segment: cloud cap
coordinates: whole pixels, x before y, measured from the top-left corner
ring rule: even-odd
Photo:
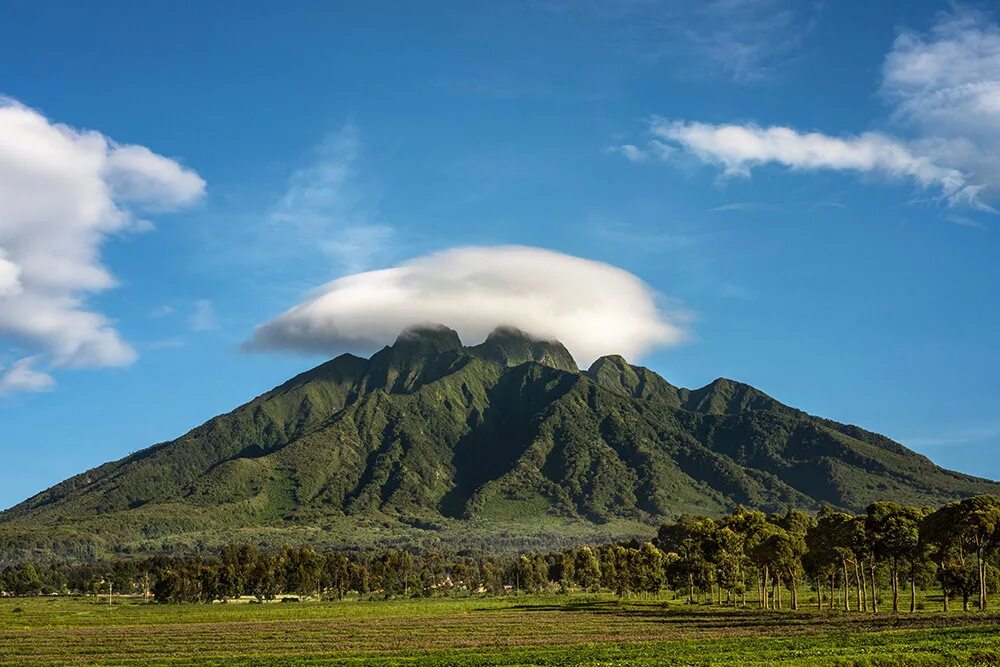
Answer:
[[[658,307],[655,292],[637,276],[608,264],[538,248],[522,246],[472,246],[451,249],[412,259],[391,268],[355,274],[326,283],[303,302],[256,329],[246,348],[257,351],[278,350],[331,354],[348,350],[367,351],[392,341],[400,331],[415,324],[439,321],[456,330],[466,342],[482,340],[499,325],[515,327],[542,339],[562,341],[580,364],[585,366],[604,353],[619,353],[635,358],[656,346],[677,345],[685,340],[687,316],[679,310],[666,311]]]

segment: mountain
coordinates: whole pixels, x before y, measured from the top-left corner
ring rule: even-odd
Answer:
[[[466,348],[452,329],[428,325],[405,330],[394,343],[367,359],[345,354],[296,377],[231,412],[215,418],[183,436],[79,474],[0,514],[0,551],[8,557],[31,549],[88,557],[104,553],[207,547],[230,541],[311,542],[360,548],[393,544],[510,548],[650,534],[657,522],[684,512],[723,513],[740,503],[774,512],[791,506],[814,510],[825,504],[855,512],[881,498],[929,506],[980,493],[1000,494],[1000,484],[943,469],[887,437],[796,411],[747,384],[721,379],[695,391],[676,387],[657,374],[617,356],[603,357],[582,373],[561,343],[535,339],[513,328],[498,328],[482,344]]]

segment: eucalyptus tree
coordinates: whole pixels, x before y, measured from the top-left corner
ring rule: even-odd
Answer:
[[[753,574],[757,582],[759,597],[759,606],[764,607],[763,594],[766,589],[766,583],[754,567],[749,555],[756,545],[764,538],[768,521],[764,513],[741,506],[737,506],[731,515],[723,520],[723,525],[737,534],[740,540],[741,561],[740,574],[741,580],[742,602],[745,607],[747,586],[746,579],[747,573]]]
[[[967,606],[969,561],[975,555],[975,575],[979,609],[985,609],[987,604],[987,581],[988,559],[1000,545],[1000,499],[992,496],[978,496],[946,505],[924,517],[921,527],[921,537],[923,542],[928,545],[938,569],[938,578],[945,592],[945,606],[949,589],[963,593],[963,606]]]
[[[853,516],[845,513],[831,511],[825,508],[819,514],[815,528],[812,533],[811,548],[822,548],[836,564],[842,573],[842,597],[844,611],[850,611],[850,587],[849,568],[858,565],[853,547],[856,537],[857,526]],[[836,574],[830,572],[831,610],[834,603]]]
[[[633,569],[635,585],[635,590],[647,593],[657,594],[662,587],[665,579],[664,564],[664,554],[655,545],[647,541],[637,550],[628,550],[634,552],[633,563]]]
[[[687,600],[689,604],[694,602],[693,592],[696,584],[702,587],[712,582],[713,567],[706,557],[705,551],[709,540],[718,527],[711,518],[682,515],[677,521],[660,527],[657,538],[657,546],[664,551],[677,554],[678,558],[671,563],[671,572],[676,580],[678,576],[686,579],[688,594]]]
[[[899,613],[899,577],[901,566],[908,565],[911,588],[911,612],[915,611],[915,589],[916,571],[925,549],[921,542],[919,529],[925,513],[921,508],[901,505],[893,502],[877,502],[868,506],[865,529],[876,557],[888,565],[893,599],[893,613]]]
[[[707,542],[706,549],[707,557],[714,566],[719,587],[718,602],[722,605],[722,593],[725,588],[727,600],[735,603],[736,598],[733,593],[745,592],[745,577],[744,568],[748,561],[744,549],[744,541],[742,536],[727,525],[722,520],[722,527],[715,531]]]
[[[601,574],[600,564],[592,549],[588,545],[575,550],[574,559],[574,580],[577,586],[585,590],[595,590],[600,586]]]

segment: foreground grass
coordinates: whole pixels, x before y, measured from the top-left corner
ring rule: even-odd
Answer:
[[[448,665],[655,665],[765,665],[917,665],[1000,664],[1000,615],[974,613],[891,615],[763,611],[685,605],[657,600],[618,600],[605,596],[572,595],[294,604],[159,605],[122,602],[112,605],[91,599],[47,598],[0,600],[0,664],[203,665],[241,664]]]

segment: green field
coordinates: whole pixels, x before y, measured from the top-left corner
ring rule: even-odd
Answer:
[[[417,600],[191,605],[148,605],[138,601],[43,597],[0,600],[0,665],[63,664],[136,665],[167,664],[330,664],[647,665],[784,664],[807,665],[1000,665],[1000,614],[970,612],[864,615],[856,613],[804,611],[766,611],[683,604],[671,599],[619,599],[578,594],[484,598],[440,598]]]

